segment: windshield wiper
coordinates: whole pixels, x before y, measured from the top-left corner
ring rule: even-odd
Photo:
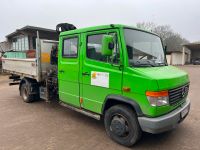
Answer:
[[[134,64],[130,66],[134,67],[156,67],[154,65],[148,64]]]
[[[139,60],[141,61],[138,60],[133,63],[132,64],[133,67],[156,67],[155,63],[152,63],[154,62],[147,60],[143,61]]]
[[[159,66],[167,66],[167,64],[165,63],[155,63]]]

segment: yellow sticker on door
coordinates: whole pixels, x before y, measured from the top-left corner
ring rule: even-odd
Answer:
[[[109,73],[105,72],[100,72],[92,71],[91,74],[91,85],[98,86],[102,87],[109,88]]]

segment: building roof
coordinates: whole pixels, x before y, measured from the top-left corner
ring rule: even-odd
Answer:
[[[198,41],[194,42],[185,44],[182,45],[200,45],[200,41]]]
[[[173,49],[167,49],[167,53],[180,52],[182,52],[182,48],[180,49],[175,50]]]
[[[56,30],[50,29],[40,27],[30,26],[28,25],[24,27],[16,30],[16,31],[11,33],[6,36],[8,38],[9,38],[17,34],[21,31],[40,31],[52,33],[56,33]]]
[[[184,44],[182,45],[184,46],[191,50],[195,50],[196,52],[196,50],[200,51],[200,41],[198,41],[196,42]]]

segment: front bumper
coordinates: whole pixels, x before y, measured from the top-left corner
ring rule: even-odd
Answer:
[[[185,104],[182,106],[176,109],[168,114],[158,117],[154,118],[142,117],[138,117],[138,119],[141,129],[146,132],[153,133],[159,133],[167,131],[172,129],[176,127],[179,123],[185,119],[189,112],[190,108],[190,102],[188,99]],[[182,117],[181,113],[188,108],[188,112]]]

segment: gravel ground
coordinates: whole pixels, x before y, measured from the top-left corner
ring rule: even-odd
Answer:
[[[45,149],[52,150],[64,150],[62,149],[74,150],[78,149],[85,150],[95,149],[96,150],[110,150],[129,149],[115,143],[107,137],[102,123],[93,119],[73,111],[67,109],[57,104],[50,104],[40,101],[29,104],[22,102],[22,101],[19,95],[18,86],[9,87],[7,76],[1,76],[0,77],[0,149],[4,150],[18,150],[22,149],[29,150],[41,150]],[[155,149],[164,150],[185,149],[200,150],[200,100],[198,94],[200,91],[200,66],[185,66],[180,68],[185,70],[189,73],[191,82],[189,97],[192,103],[189,116],[174,130],[166,133],[155,135],[144,133],[142,139],[133,147],[131,149],[138,150]]]

